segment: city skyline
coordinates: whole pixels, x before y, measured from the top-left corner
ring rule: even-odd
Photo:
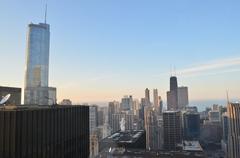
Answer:
[[[236,7],[239,2],[235,4],[221,3],[216,4],[220,8],[213,11],[199,3],[198,10],[194,11],[195,4],[185,2],[179,6],[171,6],[178,11],[170,12],[164,9],[159,12],[155,4],[159,7],[172,5],[168,3],[161,3],[157,2],[149,4],[144,8],[142,3],[135,4],[142,9],[133,7],[134,2],[119,2],[99,3],[91,5],[86,2],[60,3],[57,8],[50,0],[47,22],[51,24],[50,61],[50,84],[58,88],[58,101],[68,97],[74,102],[97,102],[118,100],[125,95],[131,95],[139,99],[144,97],[144,88],[149,87],[151,95],[154,88],[158,89],[159,95],[166,101],[166,92],[169,87],[170,68],[175,66],[178,79],[181,86],[185,85],[189,87],[190,101],[201,100],[209,100],[213,99],[222,100],[226,98],[226,90],[230,91],[230,99],[239,99],[240,90],[237,85],[240,78],[240,59],[238,42],[240,33],[238,29],[240,23],[236,20],[240,14]],[[31,20],[35,23],[44,22],[44,6],[43,1],[25,3],[3,2],[0,8],[5,14],[0,16],[3,21],[0,40],[2,44],[0,52],[7,52],[0,55],[5,59],[12,59],[10,66],[8,60],[3,60],[0,64],[4,75],[0,80],[2,86],[24,87],[24,70],[26,46],[26,34],[27,26]],[[124,18],[117,20],[119,8],[124,8],[125,4],[130,4],[125,7]],[[63,14],[60,10],[64,5],[71,6],[72,10],[66,9]],[[197,27],[199,34],[194,29],[189,31],[188,23],[193,27]],[[201,9],[205,9],[204,19],[201,18]],[[9,5],[13,6],[11,11],[4,9]],[[163,23],[155,21],[158,17],[162,18]],[[8,19],[15,16],[20,16],[12,21]],[[73,29],[66,25],[62,26],[64,22],[70,24]],[[74,20],[71,16],[76,12],[75,18],[80,20]],[[60,13],[67,19],[57,17]],[[222,15],[221,8],[225,11],[226,15]],[[170,28],[166,28],[166,24],[172,24]],[[160,15],[160,13],[165,13],[167,17]],[[199,22],[192,18],[200,18]],[[16,46],[11,48],[10,43]],[[21,15],[17,14],[21,9]],[[202,23],[201,28],[197,25]],[[98,16],[98,11],[102,12]],[[194,14],[186,17],[190,13]],[[102,19],[98,21],[100,15]]]

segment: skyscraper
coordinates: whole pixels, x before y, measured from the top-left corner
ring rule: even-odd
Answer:
[[[157,89],[153,89],[153,103],[155,108],[158,108],[159,104],[158,90]]]
[[[111,129],[113,129],[113,117],[112,119],[113,115],[113,114],[118,113],[120,109],[120,105],[119,102],[115,101],[111,102],[109,102],[108,109],[108,123]]]
[[[147,87],[145,90],[145,97],[147,105],[151,105],[150,100],[150,91]]]
[[[181,112],[179,111],[166,111],[164,112],[163,113],[163,118],[164,136],[164,148],[167,150],[177,150],[177,144],[181,143],[182,139],[182,125]]]
[[[228,145],[228,158],[239,158],[240,156],[240,122],[240,104],[238,103],[228,103],[228,114],[229,122]]]
[[[153,150],[155,150],[162,149],[163,143],[163,134],[162,119],[161,119],[158,117],[157,112],[155,108],[151,106],[146,106],[144,110],[144,114],[145,120],[144,118],[145,124],[144,122],[146,134],[146,149]]]
[[[189,104],[188,95],[188,87],[178,87],[177,93],[178,97],[178,108],[181,109],[185,109],[188,104]]]
[[[183,123],[184,139],[187,140],[199,140],[200,134],[200,114],[196,112],[193,112],[189,111],[183,114]]]
[[[133,106],[133,99],[131,95],[129,96],[125,96],[122,98],[121,105],[121,110],[127,111],[128,110],[132,110]]]
[[[30,23],[28,26],[27,44],[26,57],[25,81],[24,102],[26,104],[39,104],[37,105],[55,104],[56,102],[56,88],[54,88],[48,87],[49,67],[49,59],[50,37],[50,28],[49,24],[44,23],[34,24]]]
[[[178,87],[177,78],[176,76],[171,76],[170,79],[170,91],[174,91],[177,90]]]
[[[177,94],[178,90],[177,77],[175,76],[171,76],[170,79],[170,91],[167,92],[167,106],[168,110],[177,110],[178,108],[178,92]]]

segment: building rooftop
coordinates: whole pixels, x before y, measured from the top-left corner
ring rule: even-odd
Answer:
[[[0,106],[0,111],[17,111],[30,110],[43,109],[56,108],[54,109],[59,108],[66,108],[71,107],[82,106],[86,106],[84,105],[15,105],[17,106],[13,105],[2,106],[4,105]]]
[[[202,152],[181,151],[165,151],[161,150],[157,151],[152,151],[137,149],[129,149],[117,148],[114,148],[110,149],[100,152],[97,158],[103,157],[122,158],[161,158],[200,158],[204,158],[206,157],[204,153]]]
[[[186,151],[203,151],[203,150],[199,142],[197,141],[184,141],[183,144],[183,150]]]
[[[137,141],[144,132],[144,130],[127,130],[124,132],[120,131],[113,134],[103,139],[102,141],[113,141],[119,143],[133,143]]]

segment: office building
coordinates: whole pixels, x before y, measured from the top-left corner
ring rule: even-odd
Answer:
[[[170,110],[178,110],[178,92],[177,94],[178,90],[177,77],[175,76],[171,76],[170,79],[170,91],[167,92],[167,109]]]
[[[94,133],[96,131],[98,124],[97,125],[98,121],[97,119],[98,117],[98,106],[94,105],[90,106],[89,107],[89,120],[90,134]]]
[[[120,130],[120,122],[122,119],[122,118],[124,119],[126,124],[125,125],[125,129],[128,130],[133,130],[134,126],[134,114],[130,113],[122,112],[121,113],[117,113],[112,115],[112,126],[111,124],[112,129],[112,133],[116,132]]]
[[[116,113],[119,113],[120,111],[120,103],[116,101],[112,101],[114,102],[109,102],[108,107],[108,124],[109,124],[111,129],[113,129],[113,125],[112,127],[113,123],[113,120],[112,115]]]
[[[0,109],[0,158],[31,158],[35,157],[46,158],[70,158],[89,157],[89,107],[85,106],[36,106],[32,105],[26,106],[23,105],[19,106],[6,106]]]
[[[189,105],[188,94],[188,87],[178,87],[177,93],[178,97],[178,108],[180,109],[184,109]]]
[[[121,101],[121,110],[124,111],[132,110],[133,106],[133,99],[131,95],[129,96],[124,96]]]
[[[228,103],[228,108],[227,110],[229,119],[228,140],[228,158],[239,158],[240,156],[240,121],[240,104],[238,103]]]
[[[228,136],[228,132],[229,128],[228,130],[229,121],[228,117],[227,112],[226,112],[222,114],[222,122],[223,134],[221,142],[221,147],[225,154],[226,156],[227,154],[227,150]]]
[[[184,139],[187,140],[199,140],[200,136],[200,114],[195,112],[188,111],[183,114],[183,129]]]
[[[159,114],[162,115],[163,109],[163,101],[160,95],[159,98]]]
[[[212,110],[208,112],[209,120],[209,121],[214,123],[214,122],[218,123],[221,122],[221,118],[220,111],[218,110]]]
[[[166,111],[164,112],[163,113],[163,118],[164,136],[164,149],[167,150],[178,150],[178,146],[181,142],[182,144],[182,125],[181,112],[179,111]]]
[[[2,97],[8,95],[6,94],[10,94],[11,95],[9,99],[6,104],[15,105],[20,105],[21,103],[21,88],[12,87],[8,87],[0,86],[0,99],[1,101]]]
[[[151,105],[150,96],[150,91],[147,87],[145,90],[145,99],[147,106],[150,106]]]
[[[47,105],[56,104],[56,88],[50,87],[48,86],[49,72],[49,59],[50,37],[50,28],[49,24],[44,23],[36,24],[32,24],[32,23],[28,25],[27,46],[26,56],[27,62],[26,60],[25,78],[24,99],[24,103],[30,105]]]
[[[163,148],[163,130],[162,119],[159,118],[157,114],[158,114],[154,107],[148,106],[146,106],[144,110],[144,115],[145,117],[144,122],[145,120],[144,126],[145,124],[146,138],[146,149],[151,150],[158,150]]]
[[[134,116],[135,114],[138,118],[139,117],[139,113],[140,105],[138,100],[136,99],[134,99],[133,104],[133,109],[132,109]]]

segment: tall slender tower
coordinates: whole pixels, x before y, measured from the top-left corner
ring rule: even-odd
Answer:
[[[145,90],[145,97],[147,105],[151,105],[150,100],[150,91],[147,87]]]
[[[45,13],[45,23],[33,24],[32,23],[28,25],[27,43],[26,58],[25,80],[24,97],[24,103],[27,104],[35,104],[40,105],[55,104],[56,100],[56,88],[52,88],[48,87],[49,67],[49,59],[50,37],[50,25],[46,23],[46,11]]]
[[[156,109],[159,105],[159,101],[158,90],[157,89],[153,89],[153,100],[154,106]]]

